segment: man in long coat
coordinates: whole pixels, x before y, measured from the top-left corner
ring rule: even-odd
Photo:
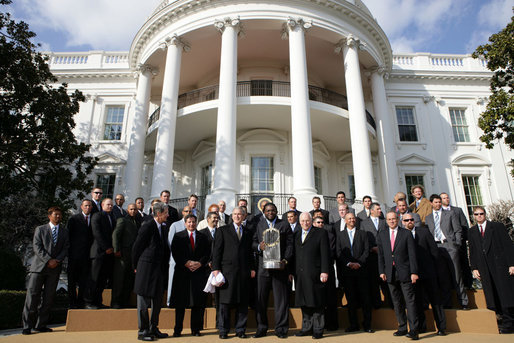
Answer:
[[[164,338],[169,335],[160,332],[158,328],[159,315],[161,309],[162,299],[166,284],[170,252],[167,240],[168,232],[165,223],[168,216],[168,206],[160,201],[153,204],[153,219],[145,221],[140,229],[132,250],[132,263],[136,273],[134,287],[134,291],[137,295],[137,302],[138,324],[139,330],[138,339],[145,341],[151,341],[155,338]],[[148,315],[148,307],[152,308],[151,319]]]
[[[486,212],[483,207],[479,206],[474,208],[474,217],[477,224],[470,228],[469,235],[471,269],[475,278],[481,280],[486,300],[487,308],[494,311],[502,316],[502,322],[499,332],[503,334],[510,333],[514,333],[514,246],[510,238],[504,225],[497,222],[486,221]]]
[[[174,337],[180,337],[183,326],[183,321],[185,312],[185,308],[191,308],[191,331],[193,336],[201,336],[200,332],[203,327],[203,320],[206,301],[206,294],[203,290],[207,281],[208,274],[205,269],[209,269],[208,264],[211,254],[211,244],[208,239],[204,234],[199,233],[196,229],[197,220],[196,216],[189,214],[184,217],[186,230],[178,232],[174,235],[171,246],[171,251],[176,264],[173,280],[173,299],[175,299],[175,320]]]
[[[295,335],[298,336],[306,336],[311,334],[314,339],[322,338],[325,323],[324,316],[324,308],[326,304],[326,292],[324,288],[329,276],[330,260],[331,262],[329,240],[327,231],[323,229],[317,228],[312,226],[312,216],[308,213],[302,213],[300,217],[300,224],[303,230],[295,236],[295,282],[296,286],[295,299],[295,304],[301,307],[303,320],[302,321],[302,330]]]
[[[221,272],[225,279],[225,283],[217,288],[220,306],[219,307],[219,319],[218,323],[219,335],[220,339],[226,339],[230,328],[230,307],[236,307],[236,323],[235,325],[236,335],[241,338],[246,338],[246,328],[248,311],[250,278],[255,278],[255,271],[252,247],[253,234],[242,224],[243,220],[243,211],[241,207],[236,207],[232,213],[232,217],[233,223],[219,228],[216,233],[213,250],[213,257],[212,266],[214,275],[218,275]]]

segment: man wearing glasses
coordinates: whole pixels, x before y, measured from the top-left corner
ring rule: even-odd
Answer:
[[[97,187],[93,188],[91,193],[92,203],[92,209],[91,214],[93,214],[97,212],[100,212],[101,208],[101,201],[103,193],[102,189]]]
[[[486,220],[486,212],[484,207],[480,206],[475,206],[473,213],[476,224],[469,229],[470,259],[471,269],[474,277],[482,282],[484,292],[488,309],[493,310],[502,317],[502,323],[498,331],[502,334],[514,333],[514,245],[507,232],[505,226],[501,223]]]

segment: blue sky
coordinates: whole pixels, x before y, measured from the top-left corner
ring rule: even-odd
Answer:
[[[513,13],[514,0],[363,0],[389,37],[394,53],[411,52],[423,52],[457,54],[472,53],[477,46],[486,42],[489,36],[505,27]],[[137,31],[161,0],[14,0],[8,10],[15,18],[25,20],[38,35],[36,41],[41,44],[44,51],[84,51],[91,50],[128,51],[132,40]]]

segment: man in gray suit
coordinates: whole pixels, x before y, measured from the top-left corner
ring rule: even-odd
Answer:
[[[345,204],[346,198],[345,193],[344,191],[340,191],[336,193],[337,206],[329,211],[329,223],[332,224],[340,220],[341,218],[339,212],[339,206]],[[354,209],[349,206],[348,207],[348,213],[352,213],[355,214],[355,209]]]
[[[398,199],[396,202],[396,208],[397,210],[395,211],[399,217],[399,226],[403,228],[405,228],[403,222],[403,216],[406,214],[410,214],[414,220],[414,227],[418,227],[422,226],[420,215],[416,213],[412,213],[409,208],[405,199]]]
[[[462,228],[454,211],[442,211],[442,201],[440,196],[433,193],[430,197],[430,201],[432,205],[432,212],[426,216],[425,221],[438,246],[440,253],[438,263],[439,282],[441,283],[441,292],[443,296],[443,305],[447,306],[451,306],[451,288],[455,285],[457,296],[461,303],[462,309],[468,310],[468,297],[464,287],[460,262],[459,250],[462,243]]]
[[[60,225],[62,217],[62,210],[58,207],[51,207],[48,211],[49,223],[38,227],[35,230],[33,241],[33,249],[35,254],[30,267],[26,298],[22,317],[23,325],[22,335],[27,335],[31,334],[31,329],[41,332],[50,332],[53,330],[46,326],[49,319],[49,314],[55,294],[62,266],[62,262],[67,255],[69,247],[69,240],[68,233],[64,227]]]

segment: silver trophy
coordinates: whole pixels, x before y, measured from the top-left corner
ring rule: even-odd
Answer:
[[[263,269],[282,269],[281,259],[280,252],[280,231],[272,227],[263,232],[263,241],[265,245],[265,248],[263,252]]]

